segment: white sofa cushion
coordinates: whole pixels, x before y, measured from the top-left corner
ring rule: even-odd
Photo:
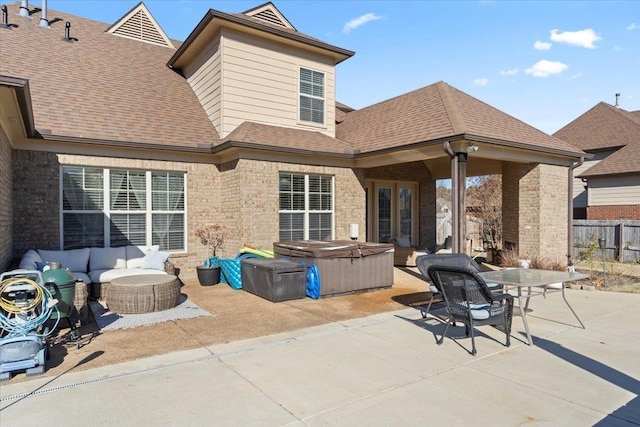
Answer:
[[[119,269],[127,269],[126,251],[126,247],[108,248],[101,248],[93,247],[89,249],[91,253],[90,260],[90,273],[96,270]],[[94,282],[92,274],[90,276]]]
[[[23,256],[20,262],[19,267],[20,269],[35,270],[39,270],[37,263],[42,263],[43,261],[40,255],[34,250],[28,250]]]
[[[144,260],[147,250],[158,251],[159,249],[159,245],[155,245],[151,246],[127,246],[126,250],[127,268],[142,268]]]
[[[96,283],[106,283],[110,282],[114,279],[121,277],[137,275],[158,274],[167,274],[165,271],[149,269],[135,268],[123,268],[119,269],[111,269],[93,270],[89,272],[91,282]]]
[[[87,272],[87,268],[89,260],[90,250],[89,248],[83,248],[81,249],[75,249],[58,251],[38,250],[38,254],[41,256],[42,260],[45,264],[51,262],[59,262],[63,268],[78,272]]]

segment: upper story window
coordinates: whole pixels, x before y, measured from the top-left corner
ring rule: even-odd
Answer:
[[[304,68],[300,68],[299,91],[300,121],[316,123],[317,124],[325,124],[325,77],[324,73]]]

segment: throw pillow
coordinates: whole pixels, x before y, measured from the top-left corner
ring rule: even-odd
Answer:
[[[143,269],[147,269],[164,270],[165,269],[164,264],[168,259],[170,257],[170,253],[165,252],[157,250],[152,250],[148,249],[144,258],[142,266]]]

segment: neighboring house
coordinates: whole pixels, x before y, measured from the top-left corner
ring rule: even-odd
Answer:
[[[133,244],[157,244],[171,255],[183,278],[195,277],[194,269],[207,255],[194,230],[216,222],[230,231],[220,255],[233,257],[246,242],[267,249],[280,240],[319,239],[349,239],[351,224],[359,224],[359,239],[380,242],[402,235],[423,246],[436,247],[436,180],[451,178],[452,164],[469,174],[503,173],[504,238],[527,254],[543,253],[563,258],[567,247],[568,171],[585,153],[441,82],[356,111],[335,100],[336,66],[355,54],[298,32],[271,2],[239,14],[209,10],[184,42],[169,40],[142,2],[111,25],[48,9],[49,29],[39,27],[40,9],[31,10],[33,20],[17,16],[18,4],[8,4],[9,28],[0,28],[0,232],[0,271],[30,248],[50,249]]]
[[[563,140],[594,156],[575,170],[575,179],[573,188],[574,198],[574,219],[640,219],[640,111],[629,112],[601,101],[592,108],[555,133],[554,136]]]

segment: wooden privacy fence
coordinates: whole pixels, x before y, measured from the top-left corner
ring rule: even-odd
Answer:
[[[601,257],[602,255],[598,245],[598,238],[605,238],[605,250],[604,254],[606,259],[613,259],[623,262],[640,262],[640,220],[573,220],[574,246],[574,253],[576,258],[580,258],[582,253],[591,251],[595,251],[595,256]]]

